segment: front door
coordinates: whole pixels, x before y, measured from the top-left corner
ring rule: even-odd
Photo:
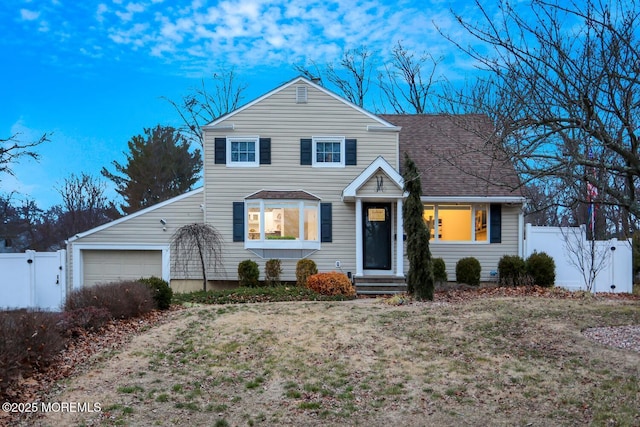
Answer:
[[[392,228],[391,215],[391,203],[363,203],[363,249],[364,261],[363,265],[364,269],[385,270],[390,270],[392,257],[391,250],[391,232]]]

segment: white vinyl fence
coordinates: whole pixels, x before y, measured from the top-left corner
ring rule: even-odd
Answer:
[[[55,252],[37,252],[29,250],[24,253],[12,254],[0,254],[0,309],[26,308],[59,311],[65,299],[66,291],[66,251],[62,250]]]
[[[605,241],[595,241],[592,248],[591,242],[586,239],[586,229],[584,225],[579,227],[550,227],[534,226],[527,224],[525,229],[524,258],[535,252],[545,252],[554,259],[556,267],[556,285],[570,290],[587,290],[587,281],[584,277],[583,270],[592,270],[597,273],[593,282],[592,292],[632,293],[633,280],[632,265],[632,252],[631,241],[613,239]]]

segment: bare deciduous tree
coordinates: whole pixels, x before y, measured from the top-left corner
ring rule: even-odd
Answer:
[[[184,272],[187,277],[194,260],[193,258],[196,257],[202,272],[203,282],[203,290],[206,291],[207,287],[207,270],[211,267],[215,271],[222,266],[222,251],[223,239],[221,234],[213,227],[207,224],[195,223],[183,226],[177,229],[172,238],[172,244],[174,248],[174,261],[176,265],[181,265]]]
[[[38,140],[30,142],[23,142],[18,138],[19,134],[15,134],[8,138],[4,139],[0,138],[0,173],[5,173],[13,175],[12,164],[22,157],[28,157],[38,161],[40,156],[34,149],[43,143],[49,141],[49,135],[45,133]]]
[[[565,204],[594,202],[601,206],[618,206],[622,211],[620,222],[628,223],[627,235],[638,227],[640,219],[640,132],[640,10],[637,1],[594,2],[531,0],[527,10],[520,9],[523,4],[499,1],[498,16],[486,10],[480,1],[475,2],[484,19],[473,21],[454,13],[461,26],[485,47],[494,49],[475,49],[449,37],[461,50],[471,56],[486,72],[470,90],[451,90],[443,107],[452,112],[481,112],[490,116],[496,126],[495,147],[513,160],[524,184],[556,179],[572,191],[566,193],[574,200],[564,200]],[[593,188],[598,196],[589,199],[587,188]]]
[[[561,230],[565,244],[565,250],[569,264],[574,266],[581,273],[584,285],[587,292],[593,292],[598,274],[607,266],[607,260],[610,251],[605,241],[597,241],[594,239],[587,239],[587,229],[584,224],[579,227],[562,227]]]
[[[191,93],[183,97],[179,102],[165,98],[175,109],[182,119],[184,126],[179,129],[184,135],[190,135],[203,146],[201,127],[226,114],[238,108],[243,98],[243,94],[248,85],[240,81],[234,69],[224,69],[212,75],[213,85],[212,89],[204,79],[201,80],[201,85],[193,89]]]
[[[379,84],[383,105],[389,104],[396,114],[423,114],[430,111],[429,105],[433,87],[437,82],[435,73],[440,60],[426,53],[417,58],[398,41],[392,52],[391,62],[384,66],[385,71],[379,74]]]
[[[421,114],[430,111],[432,89],[437,82],[435,71],[440,60],[427,54],[417,57],[398,42],[391,52],[388,63],[383,64],[379,55],[363,46],[353,49],[347,49],[337,63],[329,63],[323,67],[312,61],[310,66],[295,65],[295,69],[310,80],[320,79],[321,85],[326,81],[327,85],[349,101],[363,108],[368,107],[379,112],[390,110],[396,113],[410,113]],[[377,76],[376,86],[380,99],[380,105],[376,105],[375,99],[369,98],[371,91],[371,75],[375,69],[384,69]]]
[[[295,69],[307,78],[314,80],[323,78],[333,85],[339,94],[354,104],[364,108],[366,96],[369,90],[371,82],[371,76],[375,63],[373,52],[363,46],[353,49],[349,49],[344,52],[337,64],[332,63],[328,63],[323,71],[315,62],[311,63],[312,68],[296,64]]]
[[[86,173],[78,175],[72,174],[64,180],[63,186],[55,188],[62,198],[62,204],[59,209],[56,229],[60,232],[63,239],[106,223],[120,216],[115,205],[105,194],[106,184]]]

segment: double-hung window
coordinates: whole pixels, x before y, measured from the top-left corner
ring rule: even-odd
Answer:
[[[430,231],[430,237],[433,242],[488,242],[488,206],[485,204],[424,204],[423,218]]]
[[[246,167],[255,167],[259,166],[259,137],[229,137],[227,140],[227,150],[226,148],[227,158],[227,166]]]
[[[313,137],[313,166],[320,167],[345,167],[345,137]]]

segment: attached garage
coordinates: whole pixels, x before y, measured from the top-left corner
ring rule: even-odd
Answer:
[[[134,280],[144,277],[156,276],[170,282],[170,250],[169,245],[127,245],[105,244],[80,244],[76,243],[73,247],[72,270],[73,274],[72,289],[123,280]]]
[[[140,278],[153,276],[162,277],[162,250],[85,250],[82,255],[83,263],[83,282],[84,286],[93,286],[100,283],[105,283],[123,280],[135,280]]]
[[[157,276],[171,284],[171,257],[170,250],[173,234],[182,226],[195,223],[203,223],[204,217],[202,206],[203,198],[203,189],[197,189],[120,218],[69,238],[67,242],[67,293],[82,287],[122,280],[136,280],[143,277]]]

